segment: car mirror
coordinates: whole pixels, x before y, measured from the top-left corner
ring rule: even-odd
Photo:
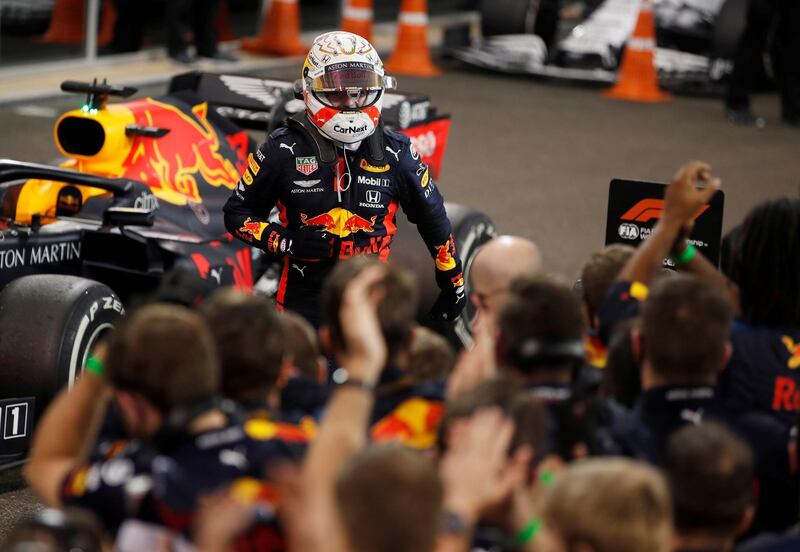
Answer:
[[[141,208],[121,207],[110,207],[104,211],[103,220],[103,224],[113,226],[152,226],[154,223],[154,211]]]

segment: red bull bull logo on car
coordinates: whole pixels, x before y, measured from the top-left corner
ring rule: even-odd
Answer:
[[[325,231],[343,238],[351,234],[361,231],[366,233],[370,233],[374,232],[374,225],[377,217],[373,216],[368,220],[345,209],[337,207],[329,211],[310,218],[305,213],[301,213],[301,221],[304,227],[321,227],[321,231]]]
[[[133,102],[128,106],[139,125],[171,129],[169,133],[158,139],[135,137],[129,154],[123,164],[124,171],[121,176],[139,180],[147,184],[158,198],[174,204],[183,205],[190,201],[201,204],[200,182],[204,182],[211,186],[233,189],[238,181],[240,173],[247,165],[244,151],[234,150],[241,166],[238,167],[220,152],[220,139],[215,129],[208,119],[208,105],[204,103],[193,106],[190,113],[177,106],[151,99],[146,99],[139,102]]]

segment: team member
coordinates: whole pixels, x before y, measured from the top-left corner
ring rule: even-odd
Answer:
[[[394,86],[394,79],[385,76],[382,62],[370,43],[355,34],[337,31],[317,37],[303,65],[302,80],[295,85],[302,95],[307,110],[289,120],[287,127],[276,130],[248,160],[249,165],[225,207],[225,224],[232,235],[267,252],[285,256],[276,300],[280,308],[297,311],[318,326],[320,284],[337,259],[369,254],[386,261],[396,229],[395,215],[399,205],[417,227],[435,262],[435,274],[441,293],[431,313],[435,318],[452,320],[459,315],[465,304],[464,281],[443,199],[426,166],[406,136],[384,129],[380,119],[384,90]],[[270,222],[269,214],[274,205],[278,207],[281,222]]]
[[[198,56],[215,60],[229,62],[236,61],[235,57],[228,53],[218,49],[218,40],[215,25],[216,16],[220,8],[219,0],[172,0],[165,3],[165,16],[167,35],[166,39],[168,56],[174,61],[183,65],[193,63],[197,60],[189,54],[188,47],[185,39],[187,25],[191,27]]]
[[[619,458],[586,460],[572,465],[542,494],[540,529],[533,539],[536,552],[564,552],[574,550],[589,552],[638,552],[642,551],[665,552],[671,550],[673,533],[669,491],[662,475],[652,468],[634,461]]]
[[[376,394],[371,417],[371,436],[374,441],[396,440],[412,448],[425,449],[434,445],[437,426],[443,411],[444,387],[443,381],[421,377],[407,365],[413,334],[417,304],[417,291],[412,275],[395,265],[389,265],[382,283],[383,295],[377,315],[388,355],[375,390]],[[322,296],[323,321],[320,331],[321,340],[329,352],[338,357],[345,346],[344,325],[339,314],[347,285],[361,273],[380,264],[377,260],[363,257],[340,262],[325,283]],[[335,383],[342,372],[338,370],[331,376]]]
[[[604,368],[606,364],[607,349],[598,336],[599,320],[598,313],[603,300],[619,273],[635,250],[632,246],[620,244],[612,244],[592,253],[582,269],[580,283],[584,313],[587,328],[585,340],[587,362],[597,368]]]
[[[105,367],[90,362],[87,371],[70,390],[64,389],[47,410],[36,431],[32,452],[24,475],[44,503],[53,507],[74,506],[90,509],[113,535],[130,518],[181,533],[189,530],[199,503],[231,482],[252,490],[270,463],[297,457],[291,445],[269,421],[252,419],[242,424],[239,414],[216,396],[221,373],[213,340],[200,315],[178,306],[152,305],[139,310],[111,338]],[[111,396],[118,403],[131,439],[127,447],[111,458],[92,462],[85,454],[93,439],[98,420]]]
[[[476,309],[476,317],[473,324],[488,324],[494,329],[499,310],[507,298],[512,281],[519,277],[533,275],[541,271],[542,263],[540,251],[535,243],[525,238],[508,235],[503,235],[495,238],[479,249],[474,258],[470,272],[471,290],[470,298]]]
[[[611,405],[595,398],[596,386],[585,374],[583,338],[584,323],[579,300],[570,287],[549,276],[535,276],[517,279],[512,285],[505,303],[498,316],[498,334],[496,351],[501,369],[515,385],[524,389],[532,396],[546,405],[550,418],[550,450],[569,460],[591,454],[609,454],[619,452],[605,426]]]
[[[772,51],[781,96],[782,122],[786,127],[800,127],[800,4],[795,0],[751,0],[747,3],[746,24],[734,56],[734,65],[725,99],[726,117],[733,124],[763,127],[765,123],[763,119],[754,115],[750,108],[750,94],[763,63],[763,54],[769,38],[774,28],[774,44]]]
[[[703,550],[733,551],[737,540],[749,527],[754,511],[754,460],[752,452],[747,444],[723,426],[712,423],[702,423],[698,425],[689,425],[677,431],[670,439],[665,456],[664,469],[673,500],[673,508],[676,533],[676,552],[685,552]]]

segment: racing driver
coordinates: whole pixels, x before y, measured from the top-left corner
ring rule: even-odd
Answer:
[[[302,95],[306,110],[289,119],[287,126],[276,129],[248,160],[248,165],[224,209],[226,227],[231,234],[256,247],[285,258],[276,298],[279,308],[293,310],[319,326],[319,298],[323,280],[337,260],[357,255],[373,255],[386,262],[396,229],[395,218],[398,204],[417,227],[434,260],[436,280],[441,292],[430,313],[434,319],[453,321],[465,306],[464,278],[441,195],[425,164],[407,136],[385,129],[380,118],[384,90],[394,88],[395,80],[386,76],[378,54],[366,39],[351,33],[336,31],[317,36],[304,63],[301,80],[295,83],[295,90]],[[269,222],[270,212],[277,205],[279,222]]]

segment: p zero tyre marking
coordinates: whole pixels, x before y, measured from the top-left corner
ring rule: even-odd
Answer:
[[[87,341],[81,361],[80,366],[81,372],[83,366],[85,366],[86,361],[94,345],[103,331],[112,329],[114,328],[113,324],[106,322],[96,328]],[[70,368],[70,378],[68,382],[69,389],[73,386],[75,379],[74,373],[78,371],[79,366],[71,365]]]
[[[82,319],[73,344],[70,358],[68,382],[68,389],[73,387],[78,370],[78,357],[81,347],[83,336],[90,322],[88,313]],[[114,328],[111,323],[103,323],[94,330],[89,339],[85,352],[81,361],[81,366],[83,366],[91,346],[97,338],[100,332],[106,329]]]
[[[72,387],[75,379],[77,359],[82,338],[90,321],[89,316],[88,315],[84,315],[79,326],[76,336],[73,342],[71,355],[70,358],[68,384],[68,388]]]

